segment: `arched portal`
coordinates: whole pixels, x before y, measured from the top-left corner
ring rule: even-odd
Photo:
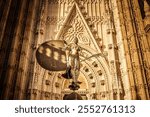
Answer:
[[[100,56],[102,55],[98,53],[91,48],[88,48],[90,47],[83,45],[85,46],[80,45],[82,49],[81,60],[81,65],[80,74],[78,80],[83,83],[80,84],[80,89],[76,92],[79,93],[82,97],[84,99],[89,99],[87,100],[96,99],[113,99],[112,88],[112,80],[108,67],[107,63],[104,57]],[[61,95],[61,99],[65,98],[64,97],[72,92],[68,87],[70,84],[72,80],[67,80],[61,77],[61,74],[65,71],[57,73],[55,74],[57,74],[54,79],[53,84],[55,84],[59,83],[60,84],[59,88],[55,85],[54,86],[53,88],[56,93],[58,93],[58,91]]]

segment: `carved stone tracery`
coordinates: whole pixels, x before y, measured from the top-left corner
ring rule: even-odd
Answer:
[[[81,20],[78,15],[78,14],[73,18],[75,19],[71,22],[70,26],[71,24],[71,28],[67,29],[69,30],[64,34],[64,39],[68,42],[72,42],[72,38],[73,40],[76,36],[79,40],[79,43],[83,43],[87,44],[91,43],[89,41],[89,36],[88,38],[85,34],[85,29]]]

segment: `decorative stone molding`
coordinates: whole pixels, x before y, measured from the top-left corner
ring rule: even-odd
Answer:
[[[108,48],[111,49],[113,48],[113,45],[112,44],[108,44]]]
[[[111,33],[115,34],[115,33],[114,29],[107,29],[107,34],[111,34]]]
[[[100,81],[101,85],[105,85],[105,80],[103,79],[101,80]]]
[[[56,25],[58,21],[58,20],[57,16],[47,16],[46,24],[51,25]]]
[[[110,62],[113,66],[114,64],[114,60],[111,60]]]
[[[48,75],[51,76],[53,75],[53,72],[48,72]]]
[[[50,98],[51,93],[50,92],[46,92],[44,93],[46,98]]]
[[[99,74],[97,75],[101,76],[102,75],[102,71],[100,70],[96,72]]]
[[[15,70],[16,66],[17,65],[13,65],[9,64],[8,66],[8,70],[9,69]]]
[[[73,19],[69,25],[70,25],[70,26],[67,31],[68,32],[64,32],[63,37],[64,35],[64,39],[68,42],[72,42],[73,38],[76,37],[78,38],[79,42],[79,43],[83,43],[87,45],[89,45],[90,41],[89,42],[89,38],[85,33],[86,30],[80,18],[79,14],[75,14],[74,18]]]
[[[60,73],[59,72],[57,77],[61,79],[62,78],[62,74]]]
[[[117,89],[113,89],[113,94],[116,95],[118,94],[118,90]]]
[[[50,80],[45,80],[45,83],[46,85],[50,85],[51,84]]]
[[[104,98],[106,97],[106,92],[100,92],[101,97]]]
[[[90,79],[93,79],[93,75],[91,74],[88,75]]]
[[[123,94],[123,90],[121,89],[119,89],[119,93],[122,94]]]
[[[150,24],[147,24],[145,27],[145,31],[146,33],[150,32]]]
[[[86,89],[87,90],[81,89],[80,89],[76,91],[78,94],[88,94],[90,92]],[[70,90],[65,90],[61,92],[64,94],[69,94],[73,92]]]
[[[102,50],[106,48],[106,46],[101,44],[100,43],[100,47]]]
[[[31,95],[31,89],[28,89],[27,91],[27,95]]]
[[[91,28],[95,27],[93,26],[95,25],[91,22],[93,21],[88,21],[88,26]]]
[[[59,88],[60,85],[57,81],[55,84],[55,87]]]
[[[89,72],[89,69],[85,66],[83,69],[85,72]]]
[[[31,49],[36,50],[37,48],[35,44],[31,44]]]
[[[119,49],[118,45],[114,45],[114,49],[116,50],[120,50]]]
[[[98,64],[94,61],[92,64],[94,67],[98,67]]]
[[[37,95],[38,93],[38,89],[32,89],[32,94]]]
[[[85,9],[84,5],[82,4],[80,4],[78,5],[81,10],[81,12],[86,12]]]
[[[56,93],[55,95],[55,99],[58,100],[60,99],[61,95]]]
[[[58,1],[62,1],[64,0],[48,0],[48,3],[51,4],[58,4],[60,2]]]
[[[90,84],[92,85],[91,86],[94,88],[96,87],[96,83],[94,82]]]
[[[97,99],[97,93],[93,93],[91,96],[92,99]]]
[[[18,72],[22,72],[20,73],[24,72],[24,69],[23,68],[19,68],[18,71]]]

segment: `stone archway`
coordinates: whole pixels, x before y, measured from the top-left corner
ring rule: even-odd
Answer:
[[[79,81],[81,81],[80,89],[77,92],[83,96],[87,97],[88,100],[95,99],[99,99],[97,100],[104,99],[113,99],[112,86],[112,80],[108,65],[107,64],[106,60],[101,56],[98,55],[97,52],[87,46],[79,45],[82,47],[81,64],[81,69],[79,77]],[[67,80],[61,77],[60,79],[60,74],[63,72],[59,72],[55,77],[55,80],[53,84],[56,84],[53,88],[57,93],[60,93],[61,97],[60,99],[63,99],[64,96],[72,92],[70,90],[68,87],[71,81],[72,80]],[[59,87],[57,87],[57,82],[58,84],[59,82]]]

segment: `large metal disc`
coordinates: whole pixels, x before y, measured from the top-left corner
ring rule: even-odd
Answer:
[[[64,41],[60,40],[51,40],[49,41],[44,43],[39,46],[36,52],[36,55],[37,61],[40,65],[42,67],[45,69],[52,71],[61,71],[66,69],[65,51],[63,48],[64,48]]]

